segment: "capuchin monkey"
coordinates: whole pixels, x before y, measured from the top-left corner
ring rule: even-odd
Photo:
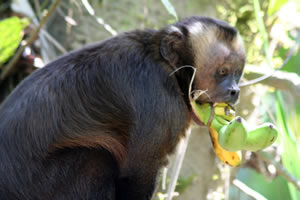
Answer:
[[[173,152],[180,139],[185,136],[185,132],[191,124],[193,112],[190,103],[189,87],[194,71],[192,67],[196,69],[195,78],[192,84],[192,91],[205,91],[196,99],[198,103],[209,102],[220,102],[235,103],[239,96],[239,89],[237,85],[241,77],[245,62],[245,52],[242,41],[236,29],[221,20],[204,17],[190,17],[159,30],[139,30],[128,32],[70,53],[37,70],[24,80],[7,98],[0,108],[0,200],[151,200],[159,170],[167,162],[167,156]]]

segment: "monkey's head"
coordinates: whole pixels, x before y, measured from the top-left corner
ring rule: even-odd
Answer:
[[[177,23],[166,28],[166,36],[162,39],[160,47],[160,52],[163,57],[175,70],[182,66],[190,65],[196,68],[196,72],[192,88],[192,95],[199,103],[208,102],[221,102],[234,103],[238,100],[240,91],[238,83],[242,75],[245,63],[245,52],[242,40],[236,29],[232,27],[225,22],[215,19],[203,17],[191,17]],[[176,75],[181,85],[183,83],[182,89],[187,90],[185,81],[186,77],[191,77],[191,69],[177,70]]]

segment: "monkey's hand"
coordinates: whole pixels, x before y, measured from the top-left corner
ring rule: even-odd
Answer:
[[[220,160],[229,165],[234,166],[238,166],[241,162],[241,150],[245,150],[256,151],[261,150],[273,144],[277,137],[277,131],[274,125],[270,123],[265,123],[261,125],[250,131],[247,130],[246,124],[242,117],[235,117],[235,112],[233,108],[227,104],[223,103],[216,104],[213,106],[210,104],[196,104],[196,102],[192,102],[192,107],[194,112],[198,119],[204,123],[209,129],[210,135],[213,145],[215,151]]]

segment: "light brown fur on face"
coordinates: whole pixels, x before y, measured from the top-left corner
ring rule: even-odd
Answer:
[[[196,100],[203,102],[215,102],[222,101],[222,99],[219,95],[217,89],[218,83],[216,80],[216,73],[220,70],[225,68],[230,74],[237,73],[242,73],[245,61],[245,52],[243,43],[241,38],[239,34],[238,34],[233,38],[226,39],[225,35],[219,27],[212,25],[202,24],[201,22],[197,22],[193,24],[188,28],[190,36],[190,44],[192,47],[194,54],[194,66],[197,70],[193,86],[193,90],[201,90],[206,92]]]

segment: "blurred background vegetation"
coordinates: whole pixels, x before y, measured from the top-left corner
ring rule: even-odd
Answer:
[[[274,122],[280,130],[279,139],[274,145],[261,152],[243,152],[243,164],[237,168],[232,168],[224,165],[215,157],[206,128],[195,128],[192,133],[174,195],[174,199],[188,200],[207,199],[216,200],[220,199],[241,200],[256,199],[285,200],[300,200],[300,194],[300,83],[300,53],[299,49],[300,25],[300,0],[225,0],[221,1],[211,0],[84,0],[0,0],[0,102],[28,75],[36,69],[42,67],[62,54],[90,43],[108,38],[118,33],[135,29],[153,28],[157,29],[184,17],[194,15],[202,15],[220,18],[228,22],[239,30],[244,40],[247,51],[247,65],[242,84],[250,80],[266,75],[272,75],[267,79],[260,82],[242,87],[241,99],[237,107],[238,114],[245,118],[250,127],[266,121]],[[172,161],[168,170],[163,170],[161,181],[154,199],[166,199],[168,185],[172,180],[172,169],[176,167]]]

